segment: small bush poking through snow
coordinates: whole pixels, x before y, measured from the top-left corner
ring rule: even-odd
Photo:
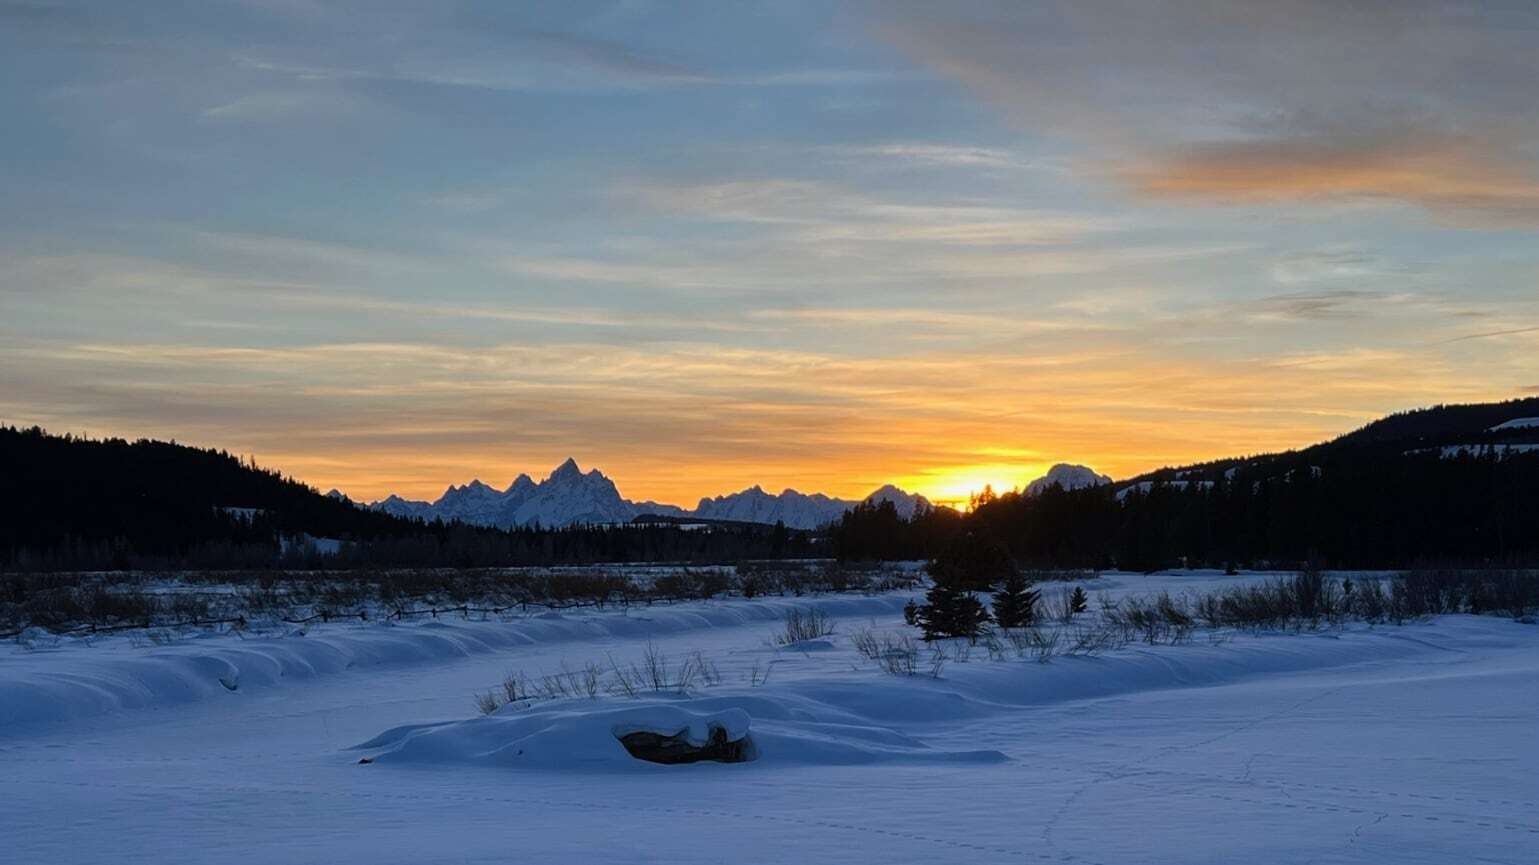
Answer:
[[[641,660],[624,666],[610,657],[606,666],[591,662],[574,669],[563,663],[559,672],[543,674],[532,680],[520,672],[509,674],[499,688],[474,696],[476,707],[482,714],[492,714],[505,705],[512,703],[584,698],[597,699],[601,694],[636,699],[655,693],[686,693],[698,687],[713,687],[721,683],[722,677],[715,664],[697,650],[676,664],[652,644],[648,644]]]
[[[785,614],[781,631],[775,635],[774,642],[778,645],[785,646],[829,636],[835,632],[831,618],[824,612],[814,609],[792,609]]]
[[[895,634],[891,632],[878,632],[870,626],[852,633],[851,642],[858,653],[888,674],[908,676],[914,675],[918,667],[919,647],[917,641],[909,634]]]

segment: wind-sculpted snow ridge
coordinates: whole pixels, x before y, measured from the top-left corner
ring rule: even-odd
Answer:
[[[565,700],[528,709],[512,703],[489,717],[395,728],[355,747],[371,762],[440,766],[462,764],[569,771],[666,771],[664,767],[633,757],[621,743],[621,737],[633,732],[650,732],[665,736],[683,735],[691,742],[704,746],[716,728],[733,742],[746,741],[749,762],[777,765],[855,765],[875,763],[998,763],[1008,759],[995,750],[948,751],[929,747],[924,742],[891,728],[879,726],[843,710],[806,698],[780,693],[773,696],[743,693],[703,697],[659,694],[642,699]],[[902,697],[889,683],[880,683],[894,700]],[[862,688],[864,683],[848,683],[847,688]]]
[[[1021,711],[1092,700],[1120,699],[1164,690],[1227,686],[1270,679],[1286,690],[1291,676],[1311,676],[1339,668],[1370,669],[1414,660],[1431,667],[1483,647],[1501,648],[1487,622],[1448,620],[1436,628],[1415,627],[1240,638],[1221,644],[1134,648],[1097,657],[1061,657],[1046,665],[1027,658],[952,664],[943,675],[888,676],[875,670],[839,672],[831,658],[824,673],[753,687],[700,688],[687,694],[659,690],[632,700],[618,694],[505,704],[487,717],[395,727],[353,748],[369,763],[439,766],[470,765],[583,772],[655,771],[658,767],[632,757],[619,738],[642,730],[664,737],[679,735],[698,746],[706,744],[717,727],[733,742],[744,741],[751,762],[778,765],[853,765],[883,763],[995,763],[1009,760],[996,749],[936,749],[915,735],[914,725],[973,723],[1016,716]]]
[[[779,621],[790,609],[816,609],[834,616],[895,615],[911,595],[907,592],[872,596],[736,599],[648,607],[641,609],[542,613],[517,619],[479,621],[448,618],[430,621],[339,623],[305,629],[285,626],[266,636],[193,638],[160,646],[143,646],[132,636],[60,641],[48,651],[17,651],[0,662],[0,730],[49,725],[120,710],[164,707],[362,669],[388,669],[509,650],[523,646],[606,639],[646,639],[693,631]]]

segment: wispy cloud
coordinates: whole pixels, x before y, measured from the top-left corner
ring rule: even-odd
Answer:
[[[1492,224],[1539,225],[1539,173],[1515,165],[1512,155],[1492,151],[1476,144],[1398,136],[1388,139],[1349,141],[1309,138],[1233,141],[1192,146],[1185,152],[1122,173],[1126,181],[1143,195],[1207,200],[1219,203],[1385,199],[1411,203],[1452,219]]]
[[[260,121],[354,108],[355,97],[329,90],[303,90],[269,91],[250,93],[205,109],[202,113],[205,118],[223,121]]]
[[[1539,326],[1529,326],[1466,334],[1441,341],[1445,344],[1477,340],[1490,339],[1539,333]]]
[[[880,479],[922,475],[926,467],[976,464],[981,450],[1021,447],[1060,459],[1093,452],[1102,469],[1121,474],[1157,461],[1177,461],[1220,453],[1301,444],[1404,402],[1407,393],[1437,392],[1451,398],[1488,398],[1498,391],[1468,379],[1439,357],[1378,350],[1315,353],[1218,363],[1127,349],[1017,355],[960,351],[885,357],[850,356],[835,352],[755,350],[698,342],[635,349],[595,343],[465,348],[415,343],[368,342],[261,348],[123,342],[62,345],[14,344],[0,353],[6,416],[77,429],[86,424],[126,433],[153,432],[238,447],[318,482],[370,496],[391,489],[432,494],[446,481],[491,471],[506,474],[567,455],[576,435],[633,494],[685,501],[710,484],[765,482],[856,494]],[[373,468],[387,462],[418,480],[402,488]]]
[[[974,468],[1012,476],[1063,458],[1121,475],[1167,463],[1307,443],[1391,410],[1429,402],[1504,397],[1539,380],[1537,253],[1519,235],[1533,227],[1539,67],[1531,5],[1242,0],[812,4],[380,4],[366,0],[253,0],[119,3],[44,2],[0,4],[7,189],[0,211],[0,419],[122,435],[160,435],[252,452],[312,482],[360,494],[435,493],[450,481],[553,463],[573,452],[618,477],[629,494],[679,501],[757,482],[857,496],[885,481],[932,483]]]
[[[974,337],[1070,331],[1082,332],[1115,330],[1116,326],[1103,322],[1057,318],[1025,318],[1011,312],[969,312],[932,308],[864,307],[798,307],[756,310],[749,315],[754,319],[792,322],[826,328],[889,328],[903,326],[924,330],[941,329],[957,332]]]
[[[966,169],[1056,171],[1062,170],[1062,164],[1040,158],[1029,158],[1008,149],[961,144],[950,144],[919,142],[890,142],[877,144],[855,145],[831,145],[820,148],[818,152],[844,159],[886,161],[911,165]]]
[[[1539,98],[1531,84],[1539,72],[1531,35],[1539,25],[1539,9],[1451,7],[1439,0],[1364,5],[1309,1],[1290,4],[1243,0],[1217,7],[1201,0],[1163,3],[982,3],[944,9],[919,2],[871,6],[872,31],[947,77],[959,80],[999,108],[1022,128],[1072,138],[1098,170],[1124,179],[1137,194],[1198,202],[1314,202],[1354,197],[1408,203],[1453,220],[1539,226],[1539,170],[1526,143],[1538,132]]]
[[[784,226],[795,241],[806,243],[870,242],[877,243],[919,243],[972,246],[1025,246],[1066,244],[1120,227],[1124,222],[1116,217],[1014,207],[991,201],[940,201],[914,202],[882,198],[814,181],[771,178],[676,185],[633,183],[619,186],[612,192],[618,200],[666,212],[710,220]]]

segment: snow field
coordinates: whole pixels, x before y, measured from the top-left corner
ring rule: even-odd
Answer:
[[[886,676],[852,649],[849,636],[861,628],[901,631],[902,596],[734,601],[654,609],[655,618],[627,623],[600,612],[515,622],[444,622],[434,626],[336,625],[270,644],[322,639],[342,660],[267,679],[252,675],[278,651],[262,641],[211,638],[144,650],[108,642],[9,655],[0,660],[0,684],[26,680],[42,692],[0,691],[0,704],[27,724],[0,723],[0,833],[7,862],[996,862],[1134,863],[1167,862],[1530,862],[1539,846],[1539,628],[1494,617],[1449,616],[1418,624],[1288,635],[1234,636],[1223,643],[1128,647],[1096,657],[952,661],[937,678]],[[598,658],[634,663],[650,650],[679,660],[696,650],[719,666],[721,684],[689,694],[537,702],[478,717],[470,697],[516,669],[535,675]],[[616,730],[684,725],[697,737],[714,722],[749,732],[760,751],[751,763],[665,766],[637,762],[615,746]],[[775,648],[770,638],[786,608],[818,605],[832,616],[835,634],[807,645]],[[1093,596],[1210,587],[1227,579],[1208,572],[1147,578],[1113,574],[1087,586]],[[121,675],[145,685],[135,701],[75,702],[77,694]],[[248,676],[236,691],[202,681],[219,657]],[[143,668],[174,667],[183,686],[163,686]],[[76,708],[15,712],[15,698]]]

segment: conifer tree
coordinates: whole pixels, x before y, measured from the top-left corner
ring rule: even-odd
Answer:
[[[917,608],[915,618],[926,641],[954,637],[964,637],[975,639],[989,620],[989,615],[982,603],[968,591],[944,581],[937,581],[927,594],[927,603]]]
[[[1037,603],[1040,597],[1040,592],[1030,588],[1030,581],[1015,571],[1007,576],[993,595],[993,616],[998,625],[1003,628],[1023,627],[1030,624],[1035,620]]]
[[[1085,612],[1088,608],[1088,597],[1082,587],[1076,586],[1070,596],[1070,607],[1071,613],[1076,614]]]

